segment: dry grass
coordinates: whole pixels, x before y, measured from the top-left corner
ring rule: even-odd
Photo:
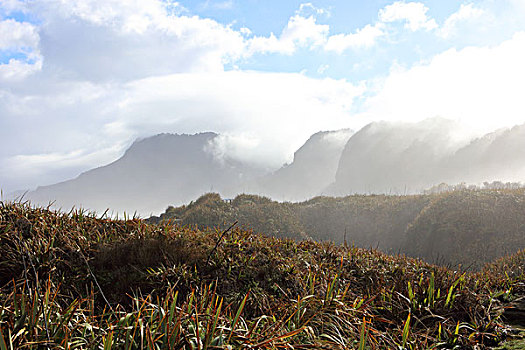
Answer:
[[[505,339],[509,330],[499,315],[501,305],[523,294],[525,252],[496,261],[477,274],[451,270],[400,256],[391,256],[375,251],[309,241],[297,242],[290,240],[264,237],[236,228],[226,233],[220,242],[221,231],[192,229],[168,224],[149,225],[138,219],[126,220],[99,219],[82,211],[65,214],[22,204],[0,203],[0,349],[40,348],[61,349],[311,349],[315,348],[368,349],[487,348]]]

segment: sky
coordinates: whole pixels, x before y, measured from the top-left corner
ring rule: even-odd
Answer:
[[[418,121],[438,116],[459,121],[466,135],[476,135],[496,129],[525,123],[525,0],[489,0],[473,1],[445,0],[413,1],[359,0],[350,1],[190,0],[0,0],[0,188],[5,193],[54,183],[78,176],[82,172],[117,160],[134,140],[160,133],[192,133],[212,131],[222,134],[214,153],[273,169],[291,160],[294,152],[316,131],[349,128],[356,130],[370,122],[382,120]]]

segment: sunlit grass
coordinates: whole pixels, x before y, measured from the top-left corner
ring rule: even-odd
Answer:
[[[478,273],[456,271],[400,256],[390,256],[376,251],[309,241],[297,242],[290,240],[264,237],[235,227],[228,231],[199,230],[167,224],[149,225],[138,219],[124,220],[99,219],[81,210],[67,214],[42,209],[33,209],[26,205],[2,203],[0,207],[0,349],[40,348],[61,349],[290,349],[336,348],[347,349],[387,349],[472,348],[476,345],[495,345],[507,337],[509,330],[501,318],[501,305],[523,294],[525,251],[497,261]]]

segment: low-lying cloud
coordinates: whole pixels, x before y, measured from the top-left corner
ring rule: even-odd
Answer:
[[[507,127],[522,123],[525,119],[525,101],[521,96],[525,79],[525,68],[522,63],[525,59],[525,32],[518,32],[510,39],[498,45],[482,47],[468,47],[462,50],[450,49],[436,56],[428,62],[419,64],[408,69],[399,66],[393,68],[390,75],[380,82],[375,95],[367,99],[362,117],[372,120],[384,119],[391,120],[417,121],[437,116],[445,117],[459,121],[471,127],[473,131],[480,133],[487,132],[499,127]]]
[[[320,130],[351,128],[356,130],[371,121],[390,120],[416,121],[437,116],[454,119],[469,127],[457,139],[468,138],[499,127],[520,124],[525,120],[522,92],[525,79],[525,35],[522,20],[525,9],[521,1],[505,1],[505,10],[497,9],[489,2],[461,5],[456,12],[441,20],[432,17],[428,8],[420,2],[394,2],[384,7],[371,22],[348,32],[336,32],[320,19],[327,12],[304,3],[278,34],[259,36],[244,27],[238,30],[233,26],[192,15],[177,2],[152,0],[138,1],[10,1],[0,3],[0,115],[0,187],[7,191],[60,181],[93,167],[117,159],[136,138],[163,132],[190,133],[212,130],[221,134],[211,146],[215,155],[273,169],[291,160],[294,152],[314,133]],[[319,74],[325,74],[333,66],[326,55],[346,55],[395,42],[403,34],[417,32],[422,35],[433,35],[439,43],[451,40],[447,50],[413,64],[394,63],[386,76],[373,75],[365,80],[315,78],[306,73],[247,71],[236,66],[271,53],[288,57],[302,50],[328,59],[319,66]],[[489,28],[502,28],[487,34],[491,44],[456,45],[459,33],[467,33],[474,38],[485,38],[478,21],[487,21]]]

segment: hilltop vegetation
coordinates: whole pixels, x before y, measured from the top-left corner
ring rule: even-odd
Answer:
[[[356,195],[338,198],[326,197],[317,197],[302,203],[279,203],[264,197],[252,195],[241,195],[230,201],[225,201],[217,194],[207,194],[188,205],[179,207],[170,207],[158,218],[151,218],[152,223],[170,219],[182,225],[196,225],[200,228],[211,227],[225,228],[237,220],[241,226],[267,235],[297,239],[310,238],[317,241],[331,241],[337,244],[347,243],[366,248],[373,247],[389,253],[403,253],[432,262],[453,266],[461,265],[479,270],[484,264],[497,258],[525,248],[525,189],[471,189],[461,188],[455,191],[406,196],[370,195]]]
[[[203,230],[169,224],[150,225],[138,219],[124,220],[99,219],[80,211],[65,214],[25,205],[0,203],[0,348],[111,349],[238,349],[246,348],[277,349],[289,348],[300,349],[387,349],[467,348],[485,349],[511,337],[513,333],[505,321],[510,319],[508,310],[521,312],[508,304],[525,294],[525,251],[497,261],[478,273],[465,273],[431,265],[414,259],[390,256],[377,251],[322,243],[265,237],[235,227],[229,231]]]

